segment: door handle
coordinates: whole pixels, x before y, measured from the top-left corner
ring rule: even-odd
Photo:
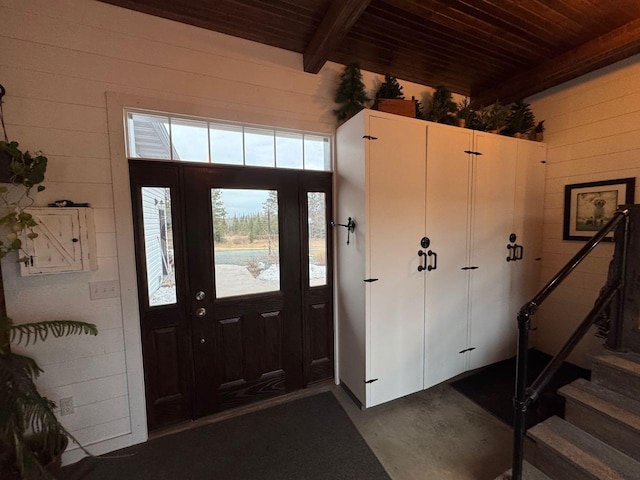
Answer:
[[[427,268],[427,271],[437,270],[437,253],[433,251],[429,250],[426,255],[430,257],[433,256],[433,265],[429,265]]]
[[[515,248],[515,260],[523,260],[524,250],[524,249],[523,245],[517,245],[516,243]]]
[[[201,308],[196,309],[195,313],[196,317],[201,318],[205,317],[207,313],[206,309],[201,307]]]
[[[426,266],[427,260],[427,255],[423,250],[419,250],[418,252],[418,256],[421,257],[425,256],[424,263],[424,264],[419,265],[417,268],[418,271],[421,272],[428,269],[427,264]]]

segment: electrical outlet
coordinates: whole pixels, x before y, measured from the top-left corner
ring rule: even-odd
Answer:
[[[111,281],[105,281],[91,282],[89,283],[90,291],[90,299],[94,300],[119,297],[120,295],[120,290],[119,283],[116,279]]]
[[[60,411],[60,415],[63,416],[69,415],[74,413],[74,410],[73,397],[64,397],[66,398],[61,398],[59,402]]]

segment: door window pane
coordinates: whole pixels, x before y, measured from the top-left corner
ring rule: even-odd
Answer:
[[[245,128],[244,134],[245,138],[245,164],[249,166],[275,167],[274,148],[274,130],[251,128]]]
[[[169,128],[169,117],[134,113],[127,113],[127,126],[129,154],[129,158],[137,158],[160,159],[171,160],[171,142]]]
[[[304,135],[304,169],[310,170],[330,171],[330,153],[328,137],[309,135]]]
[[[142,206],[145,259],[149,306],[176,304],[176,290],[174,264],[174,250],[171,207],[171,192],[169,188],[161,187],[142,187]]]
[[[212,189],[211,193],[214,236],[214,250],[216,297],[221,298],[233,296],[276,291],[280,290],[280,276],[278,222],[278,198],[276,190],[222,189]]]
[[[243,130],[241,126],[217,124],[210,124],[211,159],[212,163],[240,165],[244,164],[244,147]]]
[[[279,168],[303,169],[303,135],[298,133],[282,132],[276,132],[276,166]]]
[[[172,119],[171,124],[171,131],[173,147],[174,160],[180,160],[198,162],[209,162],[208,122],[177,119]]]
[[[307,196],[308,204],[308,226],[309,248],[309,282],[310,286],[319,286],[327,284],[327,232],[326,209],[326,194],[323,192],[308,192]]]

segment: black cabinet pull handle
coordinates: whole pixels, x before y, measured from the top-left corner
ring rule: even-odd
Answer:
[[[437,270],[437,253],[433,251],[429,250],[427,253],[427,256],[431,257],[432,255],[434,258],[433,265],[429,265],[427,268],[427,271]]]
[[[422,264],[418,266],[417,270],[420,272],[427,270],[428,267],[426,266],[427,260],[427,255],[424,251],[420,250],[418,252],[418,256],[420,257],[424,256],[425,257],[424,261],[424,265]]]
[[[515,248],[516,246],[515,256],[515,260],[523,260],[524,250],[524,249],[523,245],[517,245],[516,243]]]
[[[508,257],[506,257],[506,261],[508,262],[515,261],[518,259],[515,256],[517,246],[509,244],[507,247],[509,254],[508,252]]]

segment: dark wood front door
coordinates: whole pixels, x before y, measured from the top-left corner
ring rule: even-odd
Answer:
[[[331,210],[331,173],[238,167],[201,166],[132,160],[130,167],[136,226],[136,241],[148,415],[150,429],[238,406],[300,388],[333,375],[332,247],[327,229]]]

